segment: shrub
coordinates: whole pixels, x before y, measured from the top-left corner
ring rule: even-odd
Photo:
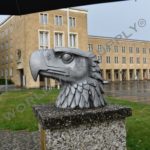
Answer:
[[[0,85],[4,85],[5,83],[5,79],[0,79]],[[14,84],[12,80],[11,79],[7,79],[8,84]]]

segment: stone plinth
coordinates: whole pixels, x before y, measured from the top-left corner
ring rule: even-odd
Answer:
[[[41,139],[41,144],[42,150],[126,150],[126,139],[125,118],[131,116],[132,112],[130,108],[109,105],[103,108],[85,109],[77,109],[73,110],[69,109],[59,109],[54,106],[47,106],[44,105],[40,106],[35,106],[33,109],[38,119],[40,125]]]

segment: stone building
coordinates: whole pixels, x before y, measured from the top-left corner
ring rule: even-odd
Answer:
[[[137,80],[150,79],[150,42],[148,41],[133,40],[125,39],[118,39],[105,37],[95,36],[88,36],[88,47],[89,51],[91,51],[96,54],[101,63],[100,62],[100,67],[102,72],[103,78],[106,80],[114,81],[131,80]]]
[[[38,49],[44,49],[58,47],[70,47],[75,48],[73,47],[79,48],[83,50],[87,50],[88,45],[87,20],[87,12],[86,10],[71,8],[73,9],[63,9],[32,14],[19,16],[11,16],[1,24],[0,29],[0,78],[5,78],[6,76],[14,81],[16,86],[23,86],[29,88],[42,86],[45,81],[48,86],[53,85],[57,85],[54,80],[49,80],[39,77],[37,82],[34,82],[30,72],[29,63],[29,59],[32,52]]]
[[[92,36],[88,35],[87,26],[87,16],[88,12],[85,10],[73,8],[68,9],[63,9],[43,12],[19,16],[11,16],[0,25],[0,78],[8,78],[13,80],[16,86],[23,86],[28,88],[32,88],[46,85],[47,87],[56,86],[60,85],[56,81],[47,79],[40,76],[36,83],[32,78],[29,66],[29,59],[32,52],[40,49],[44,49],[58,47],[72,47],[79,48],[86,51],[90,51],[96,54],[98,58],[101,62],[100,65],[104,79],[113,81],[132,80],[141,80],[150,78],[150,54],[150,42],[146,41],[129,40],[121,39],[108,38],[104,37]]]

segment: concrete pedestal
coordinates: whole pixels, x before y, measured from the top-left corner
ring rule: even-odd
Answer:
[[[126,139],[125,118],[132,115],[131,108],[127,108],[119,106],[114,106],[110,105],[103,108],[85,109],[79,109],[73,110],[67,109],[59,109],[54,106],[41,106],[35,106],[33,109],[38,119],[40,125],[41,141],[41,149],[44,150],[101,150],[126,150]]]

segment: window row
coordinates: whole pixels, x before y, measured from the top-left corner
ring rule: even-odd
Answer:
[[[147,64],[147,58],[145,57],[143,57],[143,63],[140,59],[140,57],[135,57],[137,58],[130,57],[129,59],[129,63],[132,64],[134,63],[139,64],[142,62],[143,64]],[[108,64],[113,63],[118,64],[119,62],[119,57],[117,57],[117,56],[113,58],[109,56],[106,56],[106,63]],[[126,64],[127,62],[127,58],[126,57],[122,57],[122,64]],[[103,60],[102,56],[98,56],[99,63],[100,61],[102,63],[103,62],[102,58]]]
[[[8,41],[5,42],[1,43],[0,44],[0,50],[2,51],[3,50],[7,50],[12,47],[12,40]]]
[[[45,49],[50,48],[50,35],[49,31],[39,31],[39,48],[41,49]],[[55,32],[54,35],[54,47],[65,47],[65,43],[64,41],[65,37],[63,32]],[[68,38],[69,42],[67,43],[69,43],[69,47],[73,48],[77,48],[78,46],[78,37],[76,33],[70,33],[69,36],[69,40]]]
[[[11,69],[4,69],[0,70],[0,76],[4,78],[5,76],[9,76],[12,77],[13,75],[13,68],[9,68]]]
[[[104,52],[110,52],[111,49],[116,53],[120,52],[119,51],[119,50],[118,46],[114,46],[113,49],[111,46],[107,45],[105,46],[101,45],[97,45],[97,51],[101,53]],[[88,44],[88,51],[92,52],[94,50],[93,45],[94,44]],[[142,50],[143,54],[150,53],[150,48],[148,51],[146,48],[142,48]],[[122,53],[126,53],[127,51],[126,47],[124,46],[123,45],[121,49]],[[130,52],[128,53],[133,53],[134,52],[134,48],[133,47],[129,47],[128,51]],[[135,49],[136,53],[140,53],[140,48],[136,47]]]
[[[55,15],[54,20],[54,24],[58,26],[62,26],[63,24],[63,16],[59,15]],[[40,23],[43,24],[48,24],[48,13],[40,13]],[[74,17],[69,17],[69,26],[72,27],[76,27],[76,18]]]
[[[2,57],[0,62],[1,64],[2,65],[10,63],[13,61],[13,56],[14,55],[10,54],[10,58],[7,54],[5,57]]]

